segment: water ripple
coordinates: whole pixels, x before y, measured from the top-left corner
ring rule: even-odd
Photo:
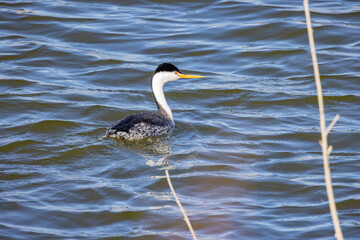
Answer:
[[[216,0],[206,3],[194,0],[181,2],[156,0],[122,1],[21,1],[0,1],[2,18],[0,40],[0,105],[2,116],[0,120],[0,206],[0,239],[187,239],[191,237],[169,190],[163,168],[168,168],[175,188],[187,212],[199,239],[284,239],[331,239],[333,233],[324,184],[320,147],[317,142],[320,137],[317,101],[302,4],[295,1],[230,1]],[[359,187],[357,174],[359,150],[358,142],[360,121],[355,107],[359,101],[359,4],[353,1],[311,3],[312,17],[328,122],[338,112],[341,118],[329,135],[329,142],[334,146],[331,162],[335,195],[345,238],[352,239],[359,235]],[[207,78],[169,83],[166,87],[166,95],[174,114],[176,126],[172,134],[167,137],[130,143],[102,138],[108,125],[132,113],[156,110],[150,86],[152,71],[160,62],[174,62],[183,72],[202,75]]]

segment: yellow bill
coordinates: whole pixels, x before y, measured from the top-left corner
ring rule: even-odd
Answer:
[[[181,78],[202,78],[206,76],[194,75],[190,75],[178,73],[178,76]]]

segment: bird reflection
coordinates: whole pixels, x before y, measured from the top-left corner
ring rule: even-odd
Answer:
[[[116,141],[119,147],[124,147],[129,150],[134,151],[138,154],[146,159],[146,165],[154,167],[154,166],[163,167],[169,165],[169,158],[172,154],[172,150],[169,141],[168,137],[161,138],[149,138],[136,141],[124,141],[118,140]]]

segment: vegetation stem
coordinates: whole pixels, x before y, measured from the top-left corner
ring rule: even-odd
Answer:
[[[306,19],[307,29],[313,65],[317,92],[320,117],[321,139],[320,143],[322,150],[324,170],[326,187],[329,205],[333,223],[335,232],[335,236],[337,240],[343,240],[343,236],[339,221],[336,207],[331,179],[331,174],[329,164],[329,155],[331,151],[332,147],[328,147],[327,135],[339,117],[339,115],[336,116],[328,128],[326,130],[326,125],[324,109],[323,96],[318,65],[313,34],[313,30],[311,26],[310,12],[309,9],[308,0],[303,1],[304,6]]]
[[[177,196],[171,182],[169,174],[167,169],[165,169],[165,171],[168,183],[172,193],[184,217],[184,219],[188,227],[190,232],[191,232],[193,239],[193,240],[197,240],[195,233],[190,222],[188,218],[185,210],[182,206],[182,205]]]

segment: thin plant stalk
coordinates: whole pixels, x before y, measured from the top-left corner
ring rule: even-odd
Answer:
[[[197,240],[196,236],[189,219],[187,216],[185,209],[183,208],[181,203],[178,198],[172,185],[169,174],[167,169],[165,169],[165,171],[168,183],[172,193],[184,217],[184,219],[188,227],[190,232],[191,232],[193,239],[193,240]]]
[[[320,117],[321,139],[320,143],[322,150],[323,161],[325,178],[326,188],[330,210],[334,227],[335,233],[335,238],[338,240],[343,240],[343,236],[337,212],[332,185],[330,168],[329,165],[329,156],[333,146],[328,146],[327,136],[331,129],[334,125],[339,117],[339,115],[336,116],[327,129],[326,125],[324,109],[323,97],[319,71],[317,59],[313,34],[313,30],[311,26],[310,12],[309,9],[308,0],[304,0],[304,5],[306,20],[309,42],[313,64],[316,85],[318,98],[319,111]]]

